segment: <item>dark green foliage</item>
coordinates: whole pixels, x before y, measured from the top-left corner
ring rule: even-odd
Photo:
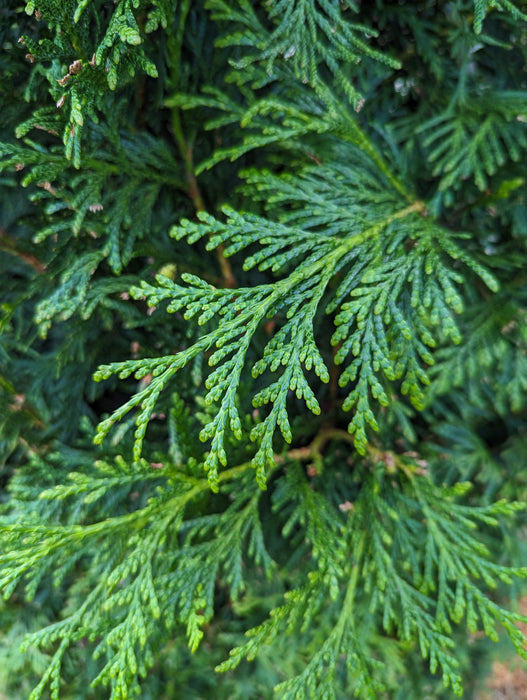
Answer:
[[[5,600],[0,611],[0,693],[13,700],[226,698],[446,698],[474,690],[481,676],[472,669],[490,658],[489,639],[527,656],[515,604],[525,575],[526,422],[527,94],[527,13],[523,3],[424,0],[414,3],[316,1],[37,0],[0,9],[0,100],[0,268],[3,282],[0,315],[0,458],[2,485],[0,583]]]

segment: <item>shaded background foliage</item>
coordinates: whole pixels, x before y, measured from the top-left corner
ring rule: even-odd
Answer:
[[[490,647],[478,628],[494,638],[493,617],[514,636],[516,618],[498,605],[518,594],[525,559],[524,516],[513,503],[525,500],[526,290],[526,25],[521,3],[499,2],[304,2],[64,1],[44,0],[0,8],[0,163],[0,260],[2,279],[0,358],[0,457],[3,498],[1,688],[7,697],[115,698],[254,697],[278,697],[450,698],[462,680],[469,696],[477,684]],[[232,355],[217,359],[225,374],[213,375],[207,360],[241,317],[251,332],[239,384]],[[177,374],[157,396],[155,372],[171,371],[174,355],[183,359]],[[260,288],[278,296],[259,325],[249,328],[261,309]],[[100,446],[92,443],[99,422],[110,431]],[[232,330],[236,347],[247,336]],[[207,332],[213,340],[194,353]]]

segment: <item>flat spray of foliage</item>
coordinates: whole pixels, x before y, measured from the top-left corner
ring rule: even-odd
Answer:
[[[14,700],[223,698],[448,698],[474,686],[474,658],[486,659],[486,639],[508,638],[524,658],[526,647],[510,597],[527,574],[520,531],[527,476],[527,283],[527,9],[509,0],[420,0],[415,3],[324,0],[31,0],[0,7],[0,173],[0,267],[3,281],[0,314],[0,476],[5,487],[1,523],[0,693]]]

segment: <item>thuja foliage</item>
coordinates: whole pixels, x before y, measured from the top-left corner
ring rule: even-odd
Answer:
[[[420,0],[414,3],[323,0],[114,0],[33,0],[0,7],[1,330],[0,345],[0,460],[4,490],[1,523],[0,691],[10,698],[313,698],[438,698],[471,692],[489,651],[486,640],[509,639],[520,656],[527,656],[514,601],[527,574],[521,531],[526,493],[527,287],[527,7],[518,0]]]

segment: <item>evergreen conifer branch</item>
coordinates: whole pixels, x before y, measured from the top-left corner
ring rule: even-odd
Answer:
[[[527,21],[527,13],[522,12],[515,3],[510,0],[474,0],[474,29],[477,34],[481,34],[484,19],[489,11],[496,9],[502,12],[510,14],[513,19]]]
[[[170,313],[186,308],[186,320],[198,315],[199,326],[218,316],[219,325],[177,356],[157,360],[127,362],[101,367],[95,376],[102,380],[117,372],[122,379],[134,373],[138,379],[153,371],[153,381],[99,426],[97,440],[101,441],[114,423],[139,404],[134,455],[138,459],[149,418],[159,395],[173,375],[199,353],[215,348],[208,365],[217,366],[207,379],[207,403],[220,403],[217,414],[201,432],[201,439],[213,441],[205,465],[213,488],[217,487],[218,466],[226,466],[225,431],[229,428],[239,441],[243,435],[236,398],[251,339],[262,321],[279,313],[286,317],[275,337],[268,342],[261,359],[252,366],[253,377],[284,367],[280,376],[253,397],[253,407],[271,403],[270,413],[250,431],[258,446],[254,460],[259,484],[265,486],[265,470],[273,466],[273,436],[278,427],[287,443],[292,439],[285,400],[291,389],[316,416],[321,410],[304,373],[312,369],[322,382],[329,382],[329,373],[313,334],[313,321],[331,280],[343,266],[358,258],[360,275],[353,266],[339,288],[339,298],[328,303],[330,312],[338,309],[332,343],[339,346],[334,362],[343,364],[351,353],[354,358],[341,375],[340,386],[356,381],[342,408],[356,410],[349,429],[355,436],[355,446],[363,455],[367,444],[366,426],[378,429],[370,400],[388,405],[387,394],[377,376],[380,371],[389,381],[403,379],[401,390],[419,407],[423,401],[422,385],[429,382],[420,362],[434,363],[428,347],[436,345],[434,326],[458,344],[461,338],[451,312],[461,313],[464,301],[455,288],[465,278],[442,262],[444,255],[461,260],[480,275],[491,288],[496,289],[496,280],[481,265],[460,249],[445,230],[423,218],[424,204],[418,202],[393,212],[359,232],[347,237],[323,235],[320,218],[314,231],[299,230],[226,209],[227,223],[223,224],[202,212],[200,225],[185,221],[173,234],[193,242],[210,235],[209,249],[224,243],[226,256],[258,241],[263,251],[246,259],[245,268],[278,269],[290,264],[288,249],[294,242],[296,255],[307,255],[288,276],[272,284],[233,291],[215,288],[194,277],[183,277],[190,287],[183,287],[166,278],[158,277],[159,288],[146,283],[130,291],[135,298],[145,297],[152,307],[167,299]],[[342,289],[355,300],[342,303]],[[382,250],[386,256],[384,264],[376,263]],[[410,252],[402,246],[413,240]],[[411,290],[402,292],[405,281]]]
[[[111,685],[111,698],[127,698],[137,684],[137,673],[144,677],[154,660],[153,652],[162,627],[171,627],[173,618],[186,622],[191,608],[205,610],[195,618],[202,625],[212,618],[215,581],[220,570],[236,598],[243,589],[242,557],[247,553],[270,574],[274,564],[265,548],[258,513],[258,491],[247,498],[247,490],[240,488],[231,506],[225,513],[207,518],[187,518],[182,528],[185,508],[209,488],[208,481],[174,473],[174,481],[144,508],[88,525],[33,527],[4,523],[1,535],[13,550],[1,556],[3,575],[0,584],[7,596],[18,585],[25,583],[29,597],[34,594],[43,577],[52,574],[57,584],[63,580],[73,563],[82,556],[92,557],[98,581],[80,608],[60,622],[29,636],[23,644],[46,647],[56,642],[60,643],[47,671],[31,697],[38,700],[49,683],[53,698],[58,698],[61,663],[68,646],[85,637],[95,640],[105,630],[94,652],[96,658],[103,654],[108,661],[92,684]],[[99,490],[86,494],[86,476],[72,474],[73,485],[60,485],[41,494],[46,500],[80,498],[92,505],[116,481],[159,479],[159,475],[146,464],[131,468],[121,458],[114,465],[102,464]],[[223,472],[219,478],[220,484],[242,479],[250,467],[250,462]],[[188,622],[189,643],[194,649],[204,633]],[[16,566],[22,548],[26,553],[25,566]],[[172,548],[180,535],[184,538],[178,552]],[[100,606],[101,596],[107,602]]]
[[[301,676],[279,685],[276,690],[288,697],[324,692],[334,698],[333,673],[346,644],[348,670],[364,697],[374,697],[381,689],[375,679],[376,662],[366,659],[356,645],[358,621],[353,604],[358,571],[362,571],[363,583],[361,588],[370,599],[369,613],[382,612],[382,623],[388,633],[395,633],[403,639],[417,639],[423,656],[429,658],[431,670],[441,669],[444,683],[458,694],[462,692],[458,664],[453,651],[452,622],[458,623],[466,613],[469,626],[475,632],[480,620],[486,634],[495,639],[495,620],[503,623],[521,654],[524,641],[515,624],[525,617],[498,608],[469,578],[483,578],[487,586],[495,587],[497,578],[507,581],[510,576],[527,576],[527,568],[511,569],[487,561],[488,551],[473,537],[479,522],[496,527],[498,516],[524,508],[521,504],[496,503],[489,507],[471,508],[455,502],[470,486],[461,484],[451,489],[436,487],[413,461],[370,448],[369,459],[375,470],[363,474],[360,496],[355,501],[347,523],[339,525],[344,534],[334,559],[319,561],[320,570],[309,575],[308,585],[286,594],[286,603],[272,611],[267,621],[247,633],[250,640],[231,652],[231,658],[217,667],[221,672],[236,667],[244,657],[254,658],[260,645],[271,643],[281,629],[293,629],[299,616],[304,619],[304,629],[310,629],[310,621],[324,603],[318,596],[321,585],[333,591],[328,599],[337,601],[337,623]],[[297,471],[283,478],[296,486],[277,494],[276,508],[282,508],[285,494],[308,501],[303,505],[311,517],[318,511],[309,503],[313,498],[308,489],[301,491],[298,487],[305,478]],[[313,531],[306,522],[306,538],[314,543],[321,532],[319,523]],[[339,581],[348,582],[346,587],[334,586],[332,567]],[[460,540],[454,543],[448,532],[461,534]],[[417,545],[422,535],[428,539],[425,548]],[[283,534],[290,535],[291,527],[289,521]],[[393,477],[386,477],[386,465]],[[415,511],[422,511],[422,519]]]
[[[467,341],[457,354],[446,348],[440,351],[441,362],[432,372],[433,379],[431,396],[445,395],[455,387],[463,386],[474,405],[485,406],[490,402],[502,415],[506,415],[509,411],[520,412],[525,404],[525,396],[527,368],[523,350],[525,343],[525,329],[523,305],[520,301],[524,294],[510,294],[515,288],[514,283],[509,291],[505,289],[497,295],[493,301],[479,307],[474,307],[472,317],[466,320],[465,332]],[[487,377],[490,372],[499,379],[495,387],[489,387]]]
[[[0,307],[0,470],[7,489],[0,520],[0,585],[6,600],[0,610],[0,693],[13,700],[102,696],[117,700],[187,695],[234,699],[256,695],[288,698],[398,695],[413,700],[473,691],[473,670],[501,629],[521,656],[526,654],[520,615],[502,608],[505,592],[526,578],[523,533],[525,492],[525,229],[525,24],[521,3],[505,0],[402,4],[303,0],[229,3],[219,0],[33,0],[0,9],[4,109],[0,121],[0,270],[6,285]]]
[[[357,7],[352,3],[344,7],[334,0],[295,0],[288,2],[281,0],[273,0],[264,8],[268,19],[274,26],[267,30],[265,19],[260,17],[249,1],[239,0],[237,10],[223,0],[209,0],[208,6],[212,11],[212,18],[220,21],[226,20],[235,28],[218,42],[219,46],[241,45],[246,53],[244,57],[233,61],[233,76],[241,84],[256,77],[248,69],[255,63],[261,64],[268,82],[276,77],[274,70],[276,64],[285,62],[292,66],[295,76],[304,83],[317,84],[322,66],[330,71],[335,83],[355,107],[361,99],[360,94],[351,81],[352,67],[366,57],[385,63],[393,68],[400,68],[400,62],[385,53],[368,46],[367,37],[378,36],[375,29],[350,21],[351,13],[358,13]],[[237,19],[238,27],[232,21]]]
[[[464,101],[460,104],[450,106],[444,113],[434,117],[421,126],[418,131],[425,134],[431,132],[424,140],[424,145],[428,152],[434,175],[441,175],[439,190],[458,189],[467,178],[473,177],[478,188],[483,191],[489,186],[489,177],[496,173],[507,163],[518,161],[527,145],[527,132],[525,125],[527,110],[527,102],[523,93],[515,92],[498,92],[492,91],[492,100],[485,94]]]
[[[385,159],[372,139],[361,125],[355,112],[350,110],[349,105],[340,101],[326,84],[319,80],[311,93],[296,86],[285,95],[280,93],[273,97],[260,96],[258,92],[243,94],[249,104],[245,107],[216,88],[204,89],[205,95],[173,95],[166,102],[167,106],[179,106],[189,109],[204,107],[215,110],[216,116],[206,124],[206,128],[212,129],[238,122],[244,131],[242,143],[224,148],[217,148],[211,157],[202,162],[196,169],[197,175],[226,159],[236,160],[249,151],[277,144],[286,149],[306,154],[312,159],[318,160],[316,153],[319,148],[320,138],[326,136],[327,149],[338,149],[338,145],[350,147],[359,158],[369,164],[365,167],[389,182],[390,189],[394,189],[409,202],[413,203],[417,199]],[[313,135],[318,135],[310,149],[308,139]]]

